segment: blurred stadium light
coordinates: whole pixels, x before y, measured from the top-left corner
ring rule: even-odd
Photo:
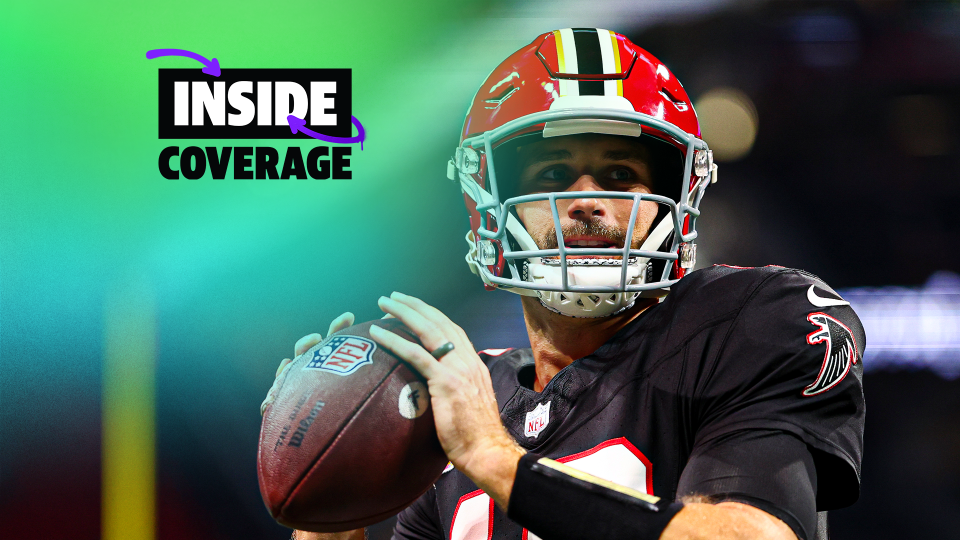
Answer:
[[[847,300],[860,316],[867,336],[867,344],[863,361],[865,371],[926,368],[950,380],[960,376],[960,274],[944,271],[933,274],[922,287],[914,288],[892,286],[871,288],[854,288],[837,291]]]
[[[759,121],[756,108],[752,101],[744,92],[732,87],[719,87],[708,91],[696,101],[695,105],[701,125],[703,138],[714,152],[716,159],[721,162],[735,161],[746,156],[752,148],[756,139]]]

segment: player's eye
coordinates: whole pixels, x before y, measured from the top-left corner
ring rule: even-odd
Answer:
[[[620,166],[616,166],[609,169],[604,176],[611,185],[611,188],[615,186],[628,191],[640,186],[644,186],[649,189],[651,185],[648,176],[639,173],[631,167]]]
[[[562,165],[552,165],[538,171],[535,170],[530,172],[529,176],[525,175],[520,181],[520,187],[519,191],[524,194],[549,192],[556,191],[562,191],[574,181],[575,177],[569,167]]]
[[[572,175],[563,167],[551,167],[541,172],[539,176],[540,183],[557,183],[568,182],[572,180]]]
[[[609,178],[615,180],[619,182],[626,182],[631,180],[635,178],[635,176],[631,170],[624,168],[619,168],[611,171],[608,175]]]

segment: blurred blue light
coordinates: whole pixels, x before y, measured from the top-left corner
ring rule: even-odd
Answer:
[[[794,18],[792,23],[791,34],[794,41],[810,43],[819,42],[851,42],[859,40],[859,31],[853,22],[849,19],[840,15],[820,13],[816,14],[807,14]]]
[[[818,12],[797,16],[791,21],[789,35],[796,44],[801,60],[809,66],[824,68],[848,66],[856,62],[860,54],[860,32],[853,20],[841,15]]]
[[[838,291],[855,309],[863,323],[867,338],[867,344],[863,361],[865,370],[929,369],[946,378],[952,379],[960,377],[960,275],[946,271],[935,273],[922,287],[912,288],[892,286],[875,288],[855,288]]]

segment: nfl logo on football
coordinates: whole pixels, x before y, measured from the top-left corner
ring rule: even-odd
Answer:
[[[545,404],[540,404],[532,411],[526,413],[524,432],[527,437],[537,438],[540,432],[546,428],[550,420],[550,406],[552,402],[548,402]]]
[[[330,341],[314,351],[312,357],[302,369],[315,369],[330,372],[342,376],[350,375],[365,364],[372,364],[372,354],[376,348],[376,344],[368,339],[355,336],[334,336]]]

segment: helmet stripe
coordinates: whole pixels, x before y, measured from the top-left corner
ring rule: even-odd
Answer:
[[[620,52],[620,46],[617,34],[611,31],[610,33],[615,63],[615,67],[616,73],[621,73],[623,68],[622,67]],[[623,84],[622,79],[616,79],[617,89],[617,96],[623,96]]]
[[[575,43],[578,66],[577,74],[590,75],[604,74],[604,68],[600,42],[597,29],[593,28],[578,28],[572,30]],[[604,95],[604,86],[602,81],[596,80],[579,80],[579,95]]]
[[[554,32],[557,36],[557,43],[558,57],[560,69],[560,73],[564,73],[575,74],[579,73],[577,47],[574,37],[574,33],[572,29],[568,28]],[[580,91],[578,81],[567,79],[560,79],[560,96],[580,96]]]
[[[564,52],[563,47],[563,38],[559,29],[553,32],[555,38],[558,61],[559,73],[566,73],[566,69]]]
[[[608,30],[598,28],[596,31],[598,36],[603,72],[605,74],[612,74],[619,73],[619,64],[618,51],[616,47],[616,37]],[[603,80],[604,90],[603,96],[618,96],[618,80]]]

